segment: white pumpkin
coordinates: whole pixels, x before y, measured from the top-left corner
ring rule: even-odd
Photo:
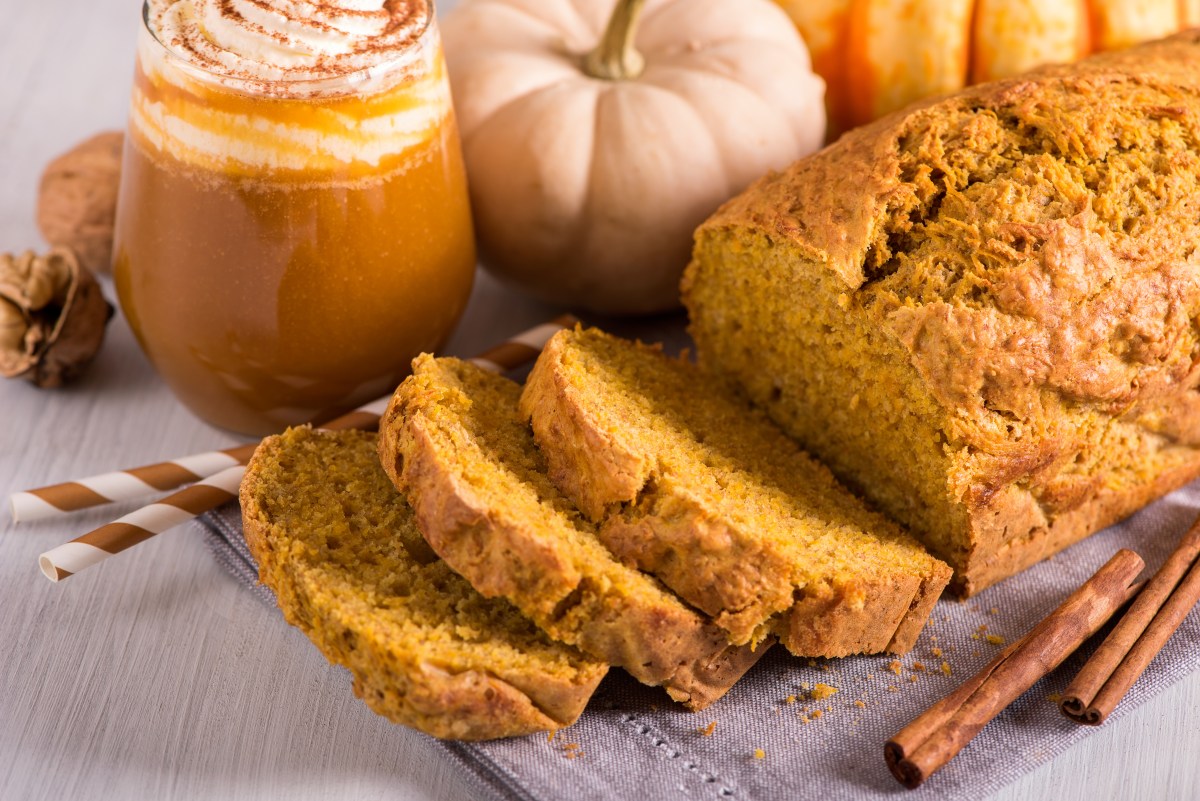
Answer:
[[[647,0],[599,0],[464,0],[441,25],[456,111],[460,124],[481,258],[490,271],[548,301],[605,313],[650,313],[679,306],[678,280],[690,256],[692,230],[722,203],[769,169],[780,168],[820,147],[824,136],[823,82],[812,73],[808,52],[784,13],[768,0]]]

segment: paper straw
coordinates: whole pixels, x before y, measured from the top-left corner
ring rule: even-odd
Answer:
[[[39,556],[39,565],[44,575],[52,581],[57,582],[153,536],[191,519],[236,497],[245,466],[237,464],[171,495],[161,501],[139,509],[121,518],[49,551]]]
[[[234,464],[195,484],[42,554],[39,558],[40,571],[51,581],[58,582],[143,541],[237,498],[240,483],[245,471],[245,464]],[[565,315],[520,334],[470,360],[480,367],[496,372],[513,369],[535,358],[550,338],[558,331],[575,324],[575,318]],[[327,430],[341,430],[376,426],[390,398],[383,397],[323,426]]]
[[[223,450],[207,452],[155,464],[102,474],[46,487],[14,493],[9,498],[14,522],[25,522],[63,516],[72,512],[105,504],[139,499],[200,480],[233,466],[246,464],[258,445],[253,443]]]
[[[13,493],[9,498],[13,521],[17,523],[61,517],[76,511],[116,502],[138,500],[207,478],[235,465],[246,465],[257,446],[257,442],[245,445],[188,456],[168,461],[98,475],[50,486]],[[485,369],[500,372],[535,358],[548,339],[560,329],[572,326],[578,321],[570,315],[564,315],[550,322],[525,331],[471,360]],[[375,429],[391,395],[370,402],[319,427],[330,430]]]

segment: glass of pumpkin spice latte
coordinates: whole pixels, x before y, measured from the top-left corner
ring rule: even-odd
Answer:
[[[121,306],[144,351],[178,397],[199,416],[214,425],[247,434],[266,434],[296,423],[321,420],[390,392],[408,371],[413,355],[441,347],[465,307],[475,268],[474,245],[459,142],[431,0],[150,0],[144,5],[116,225],[114,275]]]

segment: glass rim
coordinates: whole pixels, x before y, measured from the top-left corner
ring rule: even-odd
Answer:
[[[398,51],[396,57],[385,60],[367,67],[337,75],[315,78],[250,78],[237,76],[211,69],[195,63],[185,55],[178,52],[160,38],[151,25],[149,20],[151,0],[143,0],[141,19],[142,28],[163,52],[195,77],[224,85],[249,88],[286,87],[291,90],[304,89],[316,90],[325,87],[353,87],[363,83],[376,81],[406,66],[419,56],[423,44],[429,32],[435,28],[435,16],[436,6],[433,0],[409,0],[421,3],[427,11],[424,23],[417,31],[411,44]]]

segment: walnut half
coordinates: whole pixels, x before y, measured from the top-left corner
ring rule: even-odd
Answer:
[[[106,325],[113,312],[92,274],[81,266],[78,258],[71,249],[59,247],[42,256],[29,252],[17,256],[0,254],[0,373],[6,377],[24,377],[40,387],[57,387],[76,376],[93,358],[102,344]]]

